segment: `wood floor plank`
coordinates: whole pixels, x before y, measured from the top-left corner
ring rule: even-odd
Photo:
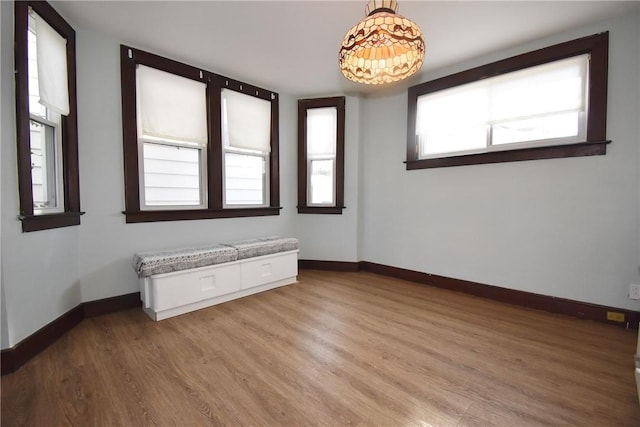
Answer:
[[[154,323],[139,309],[87,319],[15,373],[1,377],[1,426],[81,425],[85,426],[182,425],[240,426],[441,426],[640,425],[640,413],[633,375],[636,331],[524,308],[364,272],[354,273],[302,270],[299,283]]]

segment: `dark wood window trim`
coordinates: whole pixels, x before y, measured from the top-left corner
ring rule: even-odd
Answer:
[[[224,218],[249,217],[279,215],[280,207],[260,207],[258,208],[211,209],[177,210],[155,210],[131,212],[125,212],[127,223],[151,222],[166,221],[191,220],[205,219]]]
[[[305,214],[341,214],[344,207],[344,147],[345,125],[345,96],[340,97],[317,98],[309,99],[302,99],[298,101],[298,213]],[[337,114],[336,170],[335,189],[335,206],[308,206],[307,201],[308,192],[307,183],[307,159],[306,126],[307,110],[314,108],[323,108],[326,107],[337,107]]]
[[[277,93],[159,56],[123,45],[121,45],[121,84],[123,124],[125,206],[126,223],[224,218],[275,215],[280,213],[279,176],[279,97]],[[136,100],[136,67],[138,63],[181,76],[206,83],[207,111],[207,122],[209,141],[206,151],[207,159],[207,195],[208,205],[206,209],[150,210],[140,210],[140,198]],[[221,91],[223,87],[271,101],[271,141],[269,189],[269,207],[245,207],[223,208],[223,177],[222,158],[223,154],[221,130]]]
[[[606,154],[606,145],[612,141],[606,140],[606,113],[608,62],[608,31],[598,34],[562,43],[495,62],[411,87],[408,92],[407,158],[406,163],[407,170],[454,166],[542,159],[600,155]],[[425,159],[418,158],[415,134],[417,106],[417,100],[419,96],[484,79],[583,54],[591,54],[589,66],[590,82],[588,100],[587,135],[585,142],[521,149],[515,149],[474,154]]]
[[[25,232],[79,225],[81,217],[79,183],[76,82],[76,64],[75,31],[46,1],[19,1],[14,3],[15,11],[15,51],[16,119],[18,170],[18,181],[20,204],[20,213],[18,217],[22,224],[22,230]],[[62,148],[64,200],[64,212],[34,215],[31,168],[28,83],[28,34],[28,16],[29,6],[67,41],[67,64],[69,99],[69,115],[62,117]]]

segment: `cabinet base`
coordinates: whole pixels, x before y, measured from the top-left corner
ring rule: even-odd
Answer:
[[[255,287],[238,291],[230,294],[223,295],[205,300],[192,303],[177,307],[156,312],[149,308],[143,306],[143,309],[150,318],[157,321],[183,314],[229,301],[290,284],[297,283],[297,279],[295,276],[289,278],[283,279]]]

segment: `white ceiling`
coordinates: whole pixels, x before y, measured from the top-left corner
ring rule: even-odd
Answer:
[[[275,91],[304,96],[334,95],[340,93],[369,93],[377,88],[350,82],[343,77],[337,66],[337,55],[344,34],[363,17],[367,0],[349,1],[313,1],[309,0],[271,1],[92,1],[51,1],[55,8],[78,29],[87,28],[110,36],[122,43]],[[430,71],[488,53],[514,46],[565,30],[630,12],[639,8],[640,3],[635,1],[430,1],[400,0],[398,13],[415,21],[422,28],[426,43],[425,62],[419,76],[410,81],[427,80]]]

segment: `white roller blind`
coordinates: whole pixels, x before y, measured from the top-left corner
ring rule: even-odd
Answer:
[[[577,111],[584,108],[585,100],[585,89],[589,56],[585,54],[529,68],[491,79],[490,84],[490,90],[491,104],[489,110],[489,120],[493,122],[516,119],[528,118],[544,114]]]
[[[271,122],[271,102],[258,98],[227,89],[223,89],[221,94],[222,100],[222,118],[224,131],[223,135],[225,146],[236,148],[253,150],[265,153],[270,152]]]
[[[137,92],[140,121],[142,135],[163,139],[192,142],[202,145],[207,144],[206,95],[206,85],[207,84],[139,64],[137,71]]]
[[[417,102],[417,116],[416,129],[418,134],[425,134],[428,130],[463,127],[470,128],[485,124],[531,118],[543,115],[584,110],[589,55],[580,55],[491,78],[421,96]]]
[[[320,155],[334,155],[336,152],[337,130],[337,107],[327,107],[325,108],[313,108],[307,109],[307,152],[309,156]]]
[[[66,46],[67,40],[63,37],[35,12],[31,12],[35,22],[38,79],[39,89],[39,103],[50,109],[59,113],[65,116],[69,114],[69,101]]]
[[[486,123],[488,119],[488,107],[489,101],[487,88],[482,83],[473,83],[437,92],[419,97],[417,103],[417,116],[416,129],[418,134],[424,134],[429,130],[465,126],[474,126]]]

